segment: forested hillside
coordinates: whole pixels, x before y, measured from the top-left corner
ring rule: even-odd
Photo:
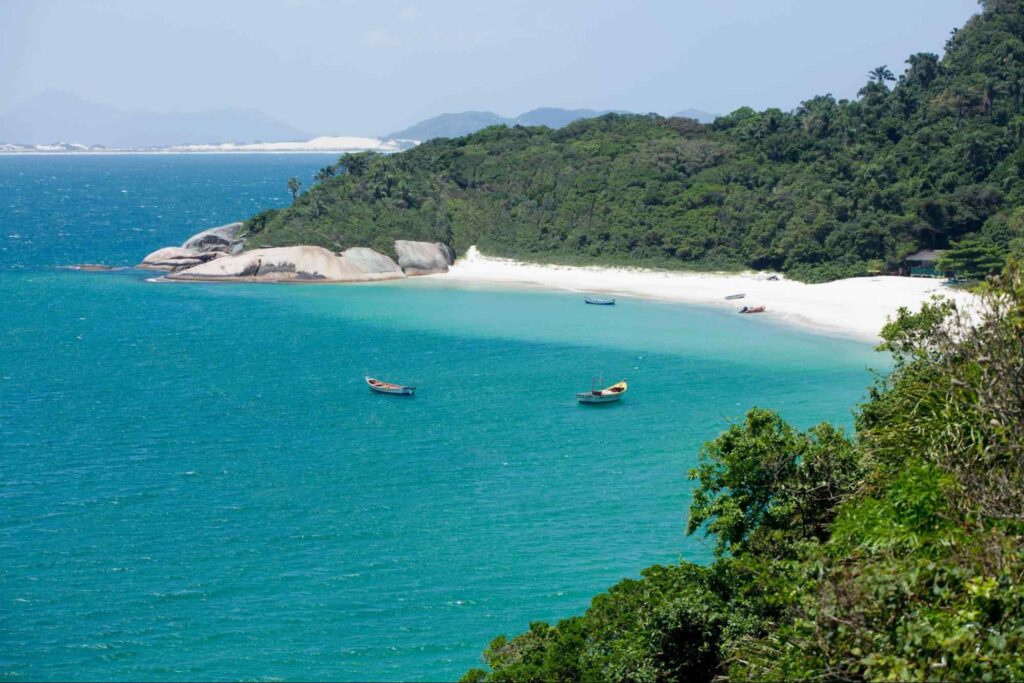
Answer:
[[[794,111],[740,109],[708,126],[689,119],[614,115],[577,122],[559,130],[537,127],[493,127],[463,138],[432,141],[394,156],[349,155],[320,173],[318,182],[289,208],[260,214],[247,222],[250,246],[310,243],[335,248],[364,244],[388,252],[394,238],[441,240],[462,251],[473,243],[490,254],[568,262],[595,262],[672,267],[747,267],[783,270],[800,279],[817,280],[887,270],[917,248],[960,245],[982,272],[1024,242],[1024,150],[1024,11],[1021,0],[987,0],[980,13],[949,37],[944,57],[923,53],[910,55],[898,80],[887,66],[875,67],[856,100],[839,100],[827,94],[807,100]]]

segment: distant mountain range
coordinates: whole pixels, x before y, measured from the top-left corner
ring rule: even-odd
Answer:
[[[440,137],[448,138],[466,135],[492,125],[508,124],[508,119],[492,112],[480,111],[468,111],[457,113],[446,113],[419,122],[403,130],[384,136],[385,138],[411,140],[424,140]]]
[[[447,138],[464,136],[493,125],[529,125],[534,126],[543,125],[552,128],[560,128],[576,120],[596,117],[611,112],[586,109],[569,110],[554,108],[538,108],[512,118],[504,117],[490,111],[472,111],[442,114],[417,123],[403,130],[390,134],[387,138],[425,141],[429,139],[442,137]]]
[[[439,137],[452,138],[470,134],[492,125],[504,125],[545,126],[555,129],[560,128],[577,120],[597,117],[609,113],[630,113],[620,110],[564,109],[547,107],[534,109],[515,117],[504,117],[491,111],[471,111],[443,114],[419,122],[403,130],[384,136],[386,138],[422,141]],[[694,118],[703,123],[711,123],[718,115],[694,109],[687,109],[673,115]]]
[[[231,143],[238,145],[287,141],[307,141],[314,137],[310,134],[255,110],[228,108],[191,112],[170,112],[128,111],[90,102],[74,94],[48,89],[0,116],[0,151],[97,151],[89,148],[102,147],[113,150],[147,149]],[[591,118],[610,113],[629,113],[615,110],[569,109],[543,107],[509,118],[487,111],[471,111],[441,114],[384,137],[382,140],[422,141],[442,137],[460,137],[493,125],[545,126],[556,129],[578,120]],[[673,115],[694,118],[704,123],[712,122],[717,115],[694,109],[687,109]],[[69,149],[57,149],[62,145]]]
[[[162,113],[143,111],[127,111],[89,102],[73,94],[50,90],[44,92],[0,115],[0,143],[27,145],[50,145],[59,141],[69,141],[87,146],[98,145],[120,148],[164,147],[173,145],[292,140],[307,140],[313,136],[255,110],[228,108],[191,112]]]

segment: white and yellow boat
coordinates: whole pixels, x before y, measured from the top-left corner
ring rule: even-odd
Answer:
[[[620,382],[603,389],[592,389],[591,391],[578,393],[576,397],[579,403],[592,404],[598,404],[614,402],[620,400],[622,396],[626,393],[628,386],[627,382],[624,380]]]
[[[381,381],[366,375],[365,380],[371,391],[379,393],[397,395],[403,395],[412,396],[415,392],[415,387],[411,386],[397,384]]]

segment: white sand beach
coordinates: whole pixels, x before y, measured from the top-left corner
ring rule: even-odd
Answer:
[[[321,136],[309,140],[247,143],[185,144],[160,147],[116,147],[94,146],[65,142],[27,145],[23,144],[0,143],[0,155],[39,155],[46,154],[69,155],[180,154],[223,153],[323,153],[328,154],[355,153],[368,151],[385,154],[398,152],[418,145],[419,141],[347,136]]]
[[[883,276],[854,278],[811,285],[784,279],[770,280],[771,273],[706,273],[665,271],[633,268],[579,267],[534,264],[485,256],[472,246],[464,258],[458,260],[447,274],[433,275],[428,278],[453,282],[535,286],[573,291],[658,299],[694,304],[719,306],[737,311],[743,306],[766,306],[765,317],[824,333],[877,343],[882,325],[901,307],[916,309],[936,294],[953,299],[960,305],[970,305],[976,297],[968,292],[950,289],[936,279]],[[741,293],[747,295],[742,300],[726,301],[726,296]]]

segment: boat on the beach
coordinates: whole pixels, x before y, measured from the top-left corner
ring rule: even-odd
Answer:
[[[597,305],[615,305],[616,301],[614,298],[605,298],[589,297],[589,296],[584,299],[586,304]]]
[[[591,391],[578,393],[576,397],[579,403],[590,404],[597,404],[618,401],[626,392],[628,388],[627,381],[623,381],[603,389],[592,389]]]
[[[746,296],[745,293],[739,293],[735,294],[729,295],[724,298],[727,300],[735,300],[742,299]]]
[[[416,387],[385,382],[366,376],[365,380],[371,391],[379,393],[397,395],[414,395]]]
[[[739,311],[739,313],[744,314],[762,313],[766,310],[766,306],[762,305],[757,306],[743,306]]]

